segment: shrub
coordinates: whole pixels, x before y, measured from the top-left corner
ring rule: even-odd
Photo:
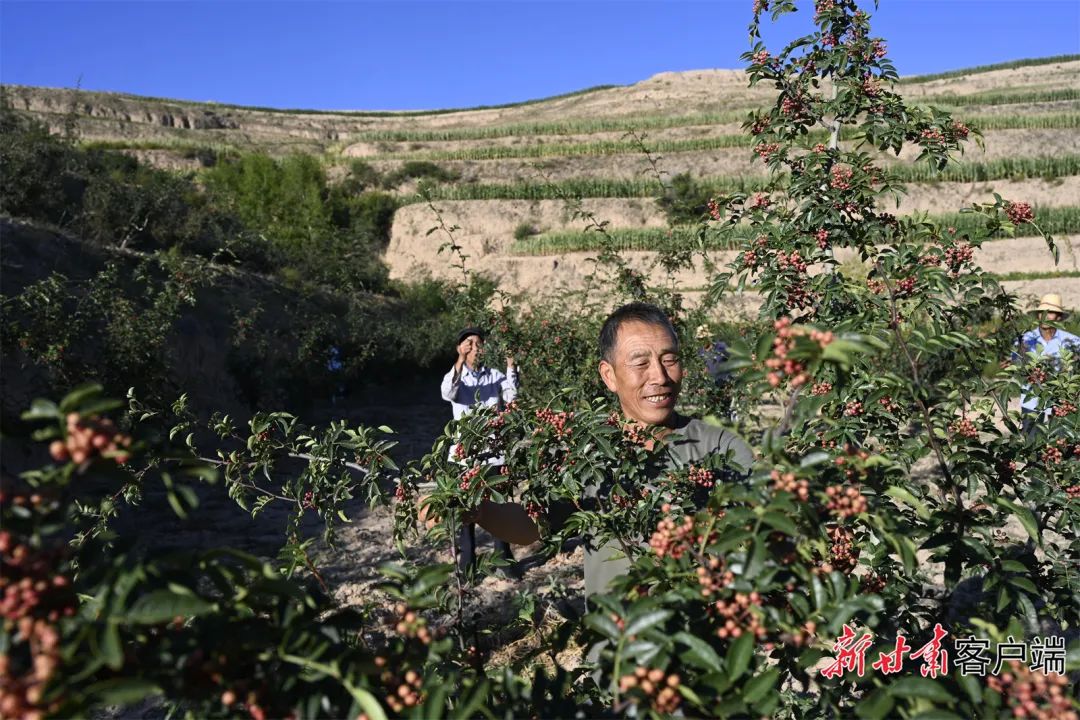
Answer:
[[[356,194],[379,187],[383,181],[379,170],[362,159],[353,159],[349,164],[349,174],[341,184],[347,193]]]
[[[438,183],[450,183],[459,179],[459,174],[445,169],[429,161],[407,161],[401,167],[385,176],[383,180],[383,187],[387,189],[395,188],[407,180],[426,180]]]
[[[536,235],[540,232],[532,223],[522,222],[515,227],[513,234],[514,239],[519,242]]]

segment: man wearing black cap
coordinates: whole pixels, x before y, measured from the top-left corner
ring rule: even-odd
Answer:
[[[444,377],[441,384],[441,394],[443,399],[451,403],[454,419],[458,420],[475,406],[486,406],[500,408],[513,401],[517,393],[517,373],[512,356],[506,358],[506,373],[480,364],[483,353],[484,336],[481,328],[469,327],[462,330],[457,337],[457,359],[453,367]],[[475,523],[464,523],[459,538],[460,554],[458,560],[459,566],[463,571],[475,563]],[[520,574],[513,562],[513,555],[509,543],[496,538],[495,543],[496,550],[512,564],[502,569],[503,573],[515,578]]]

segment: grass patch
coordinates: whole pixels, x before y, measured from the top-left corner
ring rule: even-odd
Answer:
[[[567,143],[540,143],[522,145],[474,147],[451,150],[427,150],[408,153],[379,155],[368,159],[372,161],[481,161],[551,157],[595,157],[624,154],[640,154],[642,148],[637,142],[626,140]],[[644,143],[651,153],[703,152],[723,149],[750,148],[759,140],[747,134],[729,134],[710,137],[681,140],[660,140],[645,138]],[[1025,116],[988,116],[965,119],[967,123],[986,130],[995,129],[1071,129],[1080,127],[1080,114]],[[829,133],[814,131],[805,136],[808,142],[824,141]]]
[[[1026,103],[1039,103],[1069,101],[1080,99],[1080,89],[1072,88],[1035,91],[989,91],[968,95],[936,95],[913,99],[919,104],[955,107],[966,106],[991,106]]]
[[[981,115],[962,118],[965,122],[982,130],[1017,129],[1073,129],[1080,128],[1080,112],[1047,114],[1017,115]]]
[[[519,124],[473,128],[452,128],[434,131],[385,130],[364,132],[352,136],[345,142],[442,142],[488,140],[509,137],[527,137],[561,135],[584,135],[605,132],[625,132],[699,126],[703,127],[742,122],[754,108],[749,107],[741,110],[730,110],[723,113],[581,120],[571,120],[553,123]],[[500,148],[475,148],[456,151],[431,151],[388,155],[383,158],[403,159],[414,158],[457,160],[494,159],[512,157],[538,157],[546,155],[595,155],[629,151],[615,146],[633,146],[628,141],[611,141],[552,144],[546,148],[591,148],[583,150],[534,150],[532,146]],[[1032,113],[1020,115],[1001,114],[961,116],[966,123],[985,130],[1004,129],[1074,129],[1080,127],[1080,113]],[[667,142],[689,144],[681,150],[710,149],[751,145],[748,135],[740,134],[745,139],[741,145],[733,140],[718,141],[720,137],[736,137],[735,135]],[[732,144],[709,146],[709,142],[728,142]],[[646,139],[648,145],[666,142]],[[691,147],[691,143],[702,143],[699,148]],[[612,148],[601,152],[600,147]]]
[[[542,200],[549,199],[658,197],[662,190],[657,180],[629,179],[576,178],[552,183],[462,184],[433,186],[430,190],[433,199],[450,201],[463,200]],[[983,163],[954,164],[942,171],[924,165],[892,167],[889,174],[898,182],[976,182],[1033,178],[1054,178],[1080,174],[1080,155],[1066,155],[1058,157],[1036,158],[1006,158]],[[694,181],[716,194],[758,191],[768,186],[768,177],[720,176]],[[403,204],[421,202],[420,198],[404,199]]]
[[[576,178],[557,182],[546,183],[538,182],[442,185],[429,188],[432,199],[448,201],[467,200],[567,200],[577,198],[626,198],[655,197],[661,195],[662,189],[657,180],[629,179]],[[705,180],[719,193],[748,192],[762,189],[767,183],[767,178],[725,177]],[[420,198],[405,199],[404,204],[423,202]]]
[[[631,141],[598,141],[583,143],[544,143],[528,145],[467,148],[459,150],[443,151],[429,151],[397,155],[376,156],[373,160],[409,160],[422,159],[431,161],[450,160],[493,160],[519,158],[599,156],[640,153],[640,145]],[[652,152],[701,152],[719,149],[751,147],[757,140],[748,135],[739,134],[684,140],[645,140],[645,146]]]
[[[746,119],[747,114],[758,106],[749,105],[742,108],[713,113],[700,113],[677,116],[647,116],[607,118],[573,119],[555,122],[531,123],[519,123],[496,126],[465,128],[450,128],[439,130],[385,130],[367,131],[353,135],[352,139],[359,142],[433,142],[494,139],[519,136],[589,134],[604,132],[626,132],[630,130],[646,130],[690,126],[704,126],[740,122]]]
[[[937,73],[921,75],[903,78],[902,83],[908,84],[923,83],[941,79],[946,79],[1000,70],[1075,61],[1080,59],[1080,54],[1067,54],[1040,58],[1032,58],[978,66]]]
[[[722,236],[710,231],[699,239],[699,226],[683,226],[652,228],[621,228],[609,229],[606,235],[613,248],[622,251],[655,251],[672,244],[692,245],[711,250],[723,250],[735,248],[761,232],[753,227],[740,225],[726,230]],[[544,255],[598,250],[605,245],[605,238],[596,231],[558,231],[517,238],[511,247],[511,253],[522,255]],[[1036,221],[1041,229],[1052,234],[1070,234],[1080,232],[1080,207],[1036,209]],[[973,213],[949,213],[928,216],[928,220],[942,227],[953,227],[961,234],[973,234],[987,222],[983,216]],[[1021,238],[1025,228],[1033,230],[1032,226],[1018,226]],[[1027,279],[1022,277],[1006,279]]]
[[[620,228],[610,229],[604,234],[594,231],[561,231],[540,234],[515,241],[511,247],[511,254],[528,255],[543,255],[596,250],[608,244],[617,251],[655,251],[673,243],[717,250],[737,247],[751,236],[761,232],[749,226],[732,228],[721,238],[714,233],[708,233],[699,239],[699,228],[695,226],[677,226],[673,228]]]
[[[990,274],[999,281],[1018,281],[1069,278],[1080,278],[1080,271],[1074,270],[1069,270],[1065,271],[1016,272],[1000,274]]]

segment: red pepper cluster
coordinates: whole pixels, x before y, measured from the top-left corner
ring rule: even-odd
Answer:
[[[1013,716],[1017,718],[1033,718],[1037,720],[1078,720],[1078,714],[1073,708],[1068,689],[1068,678],[1063,675],[1034,672],[1020,662],[1013,660],[1010,664],[1011,669],[996,676],[987,677],[987,685],[1002,696],[1007,706],[1011,707]]]
[[[857,486],[850,486],[834,485],[826,488],[826,494],[829,499],[826,508],[838,518],[845,519],[866,512],[867,506],[866,500]]]
[[[681,696],[678,690],[680,679],[677,674],[667,674],[664,670],[638,667],[633,674],[626,675],[620,678],[619,685],[621,692],[628,693],[636,690],[643,694],[657,713],[664,715],[673,714],[678,708],[681,702]]]
[[[1032,222],[1034,219],[1034,214],[1031,205],[1025,202],[1008,202],[1005,207],[1005,212],[1010,221],[1014,224],[1018,225]]]
[[[750,634],[759,640],[765,638],[766,630],[759,620],[757,615],[751,608],[759,607],[761,603],[760,595],[756,591],[748,594],[744,593],[736,593],[730,601],[718,601],[711,606],[719,615],[723,623],[717,631],[717,635],[720,639],[737,638],[746,633]]]
[[[92,417],[84,419],[77,413],[69,413],[66,418],[67,440],[57,440],[50,443],[49,452],[53,459],[58,462],[72,461],[79,466],[98,455],[107,455],[120,464],[126,463],[130,457],[131,437],[118,432],[111,420]]]
[[[773,481],[772,487],[775,491],[784,492],[788,492],[795,496],[801,501],[807,501],[809,498],[809,480],[796,478],[795,474],[791,472],[781,474],[781,471],[773,469],[770,476]]]
[[[407,638],[415,638],[425,645],[430,644],[433,635],[427,626],[427,620],[408,607],[403,603],[399,603],[395,608],[395,612],[398,618],[394,628],[397,633]]]
[[[974,423],[965,417],[950,424],[949,431],[955,435],[969,439],[974,439],[978,437],[978,431]]]

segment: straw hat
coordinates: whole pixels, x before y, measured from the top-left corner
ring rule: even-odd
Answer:
[[[1040,300],[1040,303],[1032,312],[1038,313],[1046,311],[1060,313],[1063,317],[1068,314],[1063,306],[1061,296],[1055,293],[1045,294]]]

